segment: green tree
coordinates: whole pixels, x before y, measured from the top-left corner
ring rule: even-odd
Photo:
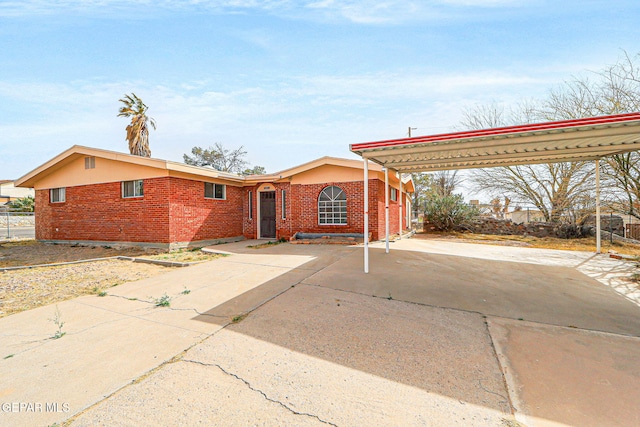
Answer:
[[[33,196],[28,196],[17,199],[12,201],[7,204],[10,210],[18,212],[34,212],[35,206],[35,201]]]
[[[431,176],[426,173],[412,173],[411,175],[414,186],[414,192],[412,195],[412,207],[415,219],[419,214],[424,212],[425,204],[427,199],[431,193]]]
[[[151,151],[149,145],[149,124],[156,130],[156,124],[154,118],[149,118],[146,114],[148,108],[141,99],[133,93],[119,100],[123,105],[119,110],[118,117],[131,117],[131,122],[126,128],[126,138],[129,144],[129,149],[131,154],[146,157],[151,157]]]
[[[255,166],[252,168],[248,168],[244,170],[241,174],[244,175],[263,175],[267,173],[266,169],[264,167],[260,166]]]

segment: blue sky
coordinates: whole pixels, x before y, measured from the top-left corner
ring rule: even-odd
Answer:
[[[370,1],[366,0],[194,0],[190,1],[112,0],[0,0],[0,179],[16,179],[74,144],[126,152],[125,129],[128,120],[117,116],[120,97],[133,91],[144,100],[158,126],[149,138],[153,157],[178,161],[195,146],[209,146],[218,141],[229,148],[246,147],[249,162],[273,172],[325,155],[356,158],[348,150],[348,144],[407,136],[407,126],[415,127],[414,135],[457,131],[464,108],[487,103],[515,104],[520,100],[544,96],[550,89],[577,75],[587,75],[617,61],[624,49],[633,56],[640,51],[640,3],[636,0],[599,1],[495,0]]]

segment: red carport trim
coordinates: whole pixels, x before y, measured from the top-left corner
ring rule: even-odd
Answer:
[[[349,146],[351,151],[356,152],[369,149],[393,147],[416,144],[434,142],[448,141],[460,139],[481,138],[496,136],[504,136],[532,132],[539,132],[598,125],[610,125],[640,120],[640,112],[597,117],[541,123],[486,129],[416,137],[352,144]]]

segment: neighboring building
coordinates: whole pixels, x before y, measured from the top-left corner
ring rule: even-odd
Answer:
[[[121,243],[173,248],[199,245],[245,238],[291,238],[296,232],[315,233],[348,233],[361,234],[363,230],[363,161],[325,157],[274,174],[241,176],[208,168],[79,146],[74,146],[17,180],[15,185],[35,188],[36,210],[36,239],[53,242],[72,242],[100,244]],[[369,232],[373,240],[383,237],[385,232],[384,173],[379,165],[371,164],[368,186],[370,199]],[[409,177],[403,180],[402,191],[398,177],[390,172],[390,233],[398,233],[400,215],[403,229],[408,227],[408,215],[411,211],[408,193],[413,192],[413,184]],[[403,215],[399,213],[399,203],[402,199]]]
[[[3,205],[11,201],[21,198],[29,196],[34,196],[34,188],[20,188],[15,186],[13,180],[0,180],[0,205]]]
[[[543,213],[536,209],[524,208],[520,210],[516,210],[509,212],[505,213],[505,219],[510,220],[516,224],[527,224],[531,222],[545,222],[545,219]]]

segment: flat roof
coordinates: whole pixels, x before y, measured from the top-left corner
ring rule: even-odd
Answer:
[[[640,113],[624,114],[513,126],[389,140],[351,144],[350,151],[383,166],[402,172],[426,172],[442,170],[467,169],[504,166],[594,160],[613,155],[640,149]]]

